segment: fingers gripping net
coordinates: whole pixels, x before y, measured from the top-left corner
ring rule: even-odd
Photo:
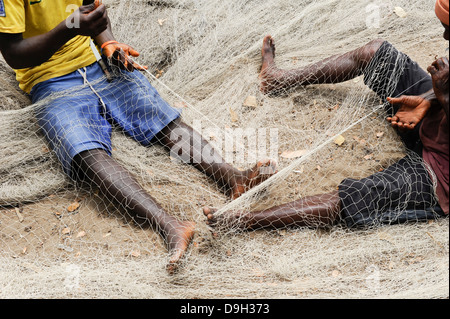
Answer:
[[[337,67],[346,53],[349,62],[371,52],[369,42],[381,36],[425,67],[444,49],[439,22],[434,18],[433,1],[405,1],[394,5],[389,1],[182,1],[130,1],[106,2],[116,37],[142,53],[136,61],[150,69],[142,73],[167,103],[182,111],[182,121],[199,135],[180,126],[148,144],[143,132],[121,125],[111,113],[111,104],[126,105],[122,113],[134,112],[143,100],[157,108],[154,96],[139,80],[115,70],[114,86],[87,73],[86,82],[45,98],[32,105],[15,87],[13,74],[1,61],[0,166],[1,297],[145,297],[149,298],[262,297],[352,297],[431,298],[448,296],[448,219],[415,223],[423,207],[409,205],[416,190],[426,176],[434,180],[421,159],[407,151],[397,135],[385,121],[386,106],[366,70],[375,70],[375,65],[362,66],[349,73]],[[392,179],[404,179],[403,198],[382,198],[369,216],[390,206],[388,220],[374,219],[366,228],[351,230],[336,221],[333,204],[321,218],[305,218],[302,224],[290,217],[272,220],[256,231],[246,231],[254,213],[293,203],[330,203],[341,181],[348,179],[350,188],[362,202],[366,192],[357,181],[384,170],[375,189],[387,189]],[[116,164],[125,169],[110,170],[93,156],[80,163],[84,184],[75,182],[65,174],[64,154],[58,154],[40,127],[52,123],[51,117],[39,123],[40,114],[54,104],[62,111],[85,104],[82,117],[91,119],[99,114],[108,121],[100,129],[94,120],[75,125],[76,130],[92,132],[101,140],[103,129],[111,129],[111,152]],[[158,223],[152,223],[133,211],[143,202],[167,213],[171,227],[184,230],[184,240],[195,221],[195,234],[183,259],[182,269],[172,276],[165,269],[182,242]],[[269,33],[273,38],[274,60],[261,73],[263,40]],[[389,97],[406,63],[400,58],[393,65],[392,81],[382,88]],[[201,159],[211,164],[220,159],[234,169],[228,175],[213,165],[201,167]],[[133,119],[144,122],[146,118],[162,120],[168,113],[149,114],[136,112]],[[119,200],[138,184],[155,202],[139,194]],[[435,196],[432,188],[420,201],[423,206],[435,207]],[[103,182],[106,174],[123,186],[117,190]],[[403,159],[409,174],[389,167]],[[278,173],[272,176],[273,162],[263,162],[267,157],[278,161]],[[409,223],[396,225],[398,218],[408,211]],[[202,208],[208,207],[214,218],[208,224]],[[407,17],[399,17],[396,5],[406,10]],[[391,60],[378,60],[376,66],[392,64]],[[191,145],[202,145],[198,158]],[[241,177],[240,188],[232,188],[237,177]],[[90,171],[96,172],[94,180],[84,175]],[[184,132],[191,143],[181,144]],[[86,95],[97,102],[88,104]],[[257,176],[247,183],[241,179]]]

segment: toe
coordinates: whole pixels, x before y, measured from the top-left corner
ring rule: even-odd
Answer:
[[[207,216],[211,214],[211,208],[207,207],[204,207],[203,210],[204,215]]]
[[[259,162],[257,166],[259,170],[260,174],[265,175],[272,175],[276,173],[278,164],[277,163],[275,160],[267,159],[269,160],[261,161],[260,164]]]

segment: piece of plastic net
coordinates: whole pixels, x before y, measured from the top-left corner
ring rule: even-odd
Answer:
[[[0,297],[17,298],[390,298],[448,298],[448,218],[423,218],[425,213],[437,217],[434,173],[421,158],[408,150],[385,118],[391,114],[384,99],[374,92],[381,88],[367,74],[377,78],[379,70],[391,70],[390,82],[383,84],[384,95],[392,95],[407,62],[402,54],[386,57],[347,73],[341,56],[351,51],[345,62],[360,59],[356,51],[375,39],[384,39],[425,68],[446,51],[440,23],[434,15],[434,0],[399,1],[244,1],[188,0],[158,1],[123,0],[105,1],[116,38],[141,52],[136,62],[149,68],[141,72],[163,99],[181,113],[182,122],[197,132],[185,135],[179,126],[155,142],[138,123],[163,123],[168,115],[143,80],[113,69],[114,81],[89,77],[89,71],[81,70],[82,84],[46,97],[33,104],[17,87],[12,69],[0,60],[0,83]],[[117,188],[106,187],[101,178],[82,184],[65,174],[70,166],[66,134],[89,132],[91,140],[102,141],[111,132],[111,157],[124,171],[89,160],[83,169],[114,180]],[[195,233],[175,275],[167,272],[170,242],[161,225],[135,214],[142,202],[139,194],[117,202],[136,182],[180,230],[195,222]],[[329,203],[345,179],[348,192],[343,201],[358,208],[345,222],[337,222],[334,206],[320,219],[276,218],[256,230],[246,229],[255,213],[278,207],[274,213],[297,209],[295,204],[314,196],[312,206]],[[275,59],[261,72],[263,39],[270,34],[274,42]],[[239,171],[248,177],[256,171],[258,176],[236,194],[234,186]],[[371,191],[360,179],[374,175],[378,176]],[[79,109],[84,122],[76,122],[66,110]],[[207,224],[204,206],[214,213],[214,223]],[[401,195],[391,193],[392,184],[401,184]],[[133,125],[120,123],[119,118],[132,118]],[[66,121],[62,126],[54,116],[59,113]],[[265,159],[276,160],[278,173],[271,175],[275,164]],[[200,153],[192,152],[192,146],[203,146]],[[50,143],[46,135],[60,136]],[[53,115],[44,115],[51,106]]]

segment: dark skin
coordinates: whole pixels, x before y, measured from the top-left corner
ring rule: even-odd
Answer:
[[[449,119],[449,100],[448,83],[449,63],[447,57],[436,59],[427,69],[432,77],[433,83],[433,89],[420,96],[402,96],[398,98],[388,98],[388,101],[393,104],[399,106],[399,111],[392,117],[388,117],[387,120],[391,123],[392,127],[401,130],[413,129],[425,116],[429,109],[435,104],[442,108],[446,114],[447,122]],[[450,38],[450,27],[442,23],[444,29],[443,38],[448,41]]]
[[[337,224],[340,220],[341,203],[337,190],[330,193],[305,197],[299,200],[264,210],[251,212],[228,212],[218,215],[215,208],[204,207],[203,212],[207,219],[207,224],[211,226],[219,226],[232,227],[243,230],[270,229],[276,229],[288,227],[328,227]],[[379,40],[374,40],[363,47],[340,56],[327,59],[305,68],[294,70],[282,70],[277,68],[274,61],[275,53],[275,47],[273,39],[269,36],[263,40],[261,78],[261,90],[265,93],[275,93],[280,90],[289,89],[291,85],[302,85],[326,83],[336,83],[348,80],[360,75],[363,69],[371,60],[383,41]],[[387,119],[394,128],[401,130],[413,129],[426,115],[434,104],[444,109],[448,122],[449,94],[449,64],[447,58],[439,58],[428,69],[433,81],[433,90],[420,96],[402,96],[398,98],[388,98],[389,102],[399,107],[398,111],[394,116]],[[445,28],[444,39],[449,40],[449,27],[443,24]]]
[[[0,33],[0,50],[6,61],[13,69],[18,69],[27,68],[39,65],[47,61],[66,43],[77,35],[89,36],[95,38],[104,32],[108,27],[108,21],[106,7],[102,5],[93,10],[93,5],[83,6],[74,14],[79,14],[80,18],[80,28],[68,28],[64,20],[51,31],[31,38],[24,39],[22,34],[12,34]]]
[[[161,234],[169,250],[170,258],[167,268],[171,274],[176,270],[195,233],[195,223],[177,220],[163,209],[152,196],[147,193],[128,170],[123,167],[102,149],[95,149],[82,152],[75,156],[72,164],[75,180],[99,189],[105,200],[110,200],[123,207],[138,222],[148,224]],[[78,13],[80,17],[80,28],[68,28],[65,20],[49,32],[32,38],[24,39],[21,34],[0,34],[0,49],[7,63],[13,68],[23,68],[37,66],[48,60],[65,43],[77,35],[90,36],[100,46],[108,41],[116,40],[113,35],[105,6],[92,4],[80,7],[69,19]],[[272,161],[261,161],[253,168],[246,171],[240,171],[228,164],[215,152],[213,157],[205,161],[201,155],[204,148],[212,149],[208,142],[189,126],[178,119],[169,124],[153,140],[171,151],[175,146],[189,155],[184,160],[215,181],[233,199],[238,197],[276,172],[276,164]],[[103,52],[113,65],[129,72],[146,69],[132,61],[132,57],[138,56],[137,52],[127,45],[120,43],[112,43],[104,47]]]
[[[207,207],[203,208],[203,212],[207,219],[207,225],[214,227],[216,226],[233,228],[241,230],[250,231],[261,229],[280,229],[288,227],[312,227],[310,228],[320,227],[325,228],[339,223],[340,201],[337,191],[326,194],[306,197],[293,202],[270,208],[265,210],[248,213],[241,212],[233,213],[227,212],[219,216],[216,213],[216,209]]]
[[[279,69],[274,62],[275,54],[275,40],[270,36],[266,36],[263,42],[262,53],[262,66],[260,74],[261,84],[261,92],[269,94],[275,94],[281,91],[304,85],[331,83],[337,83],[349,80],[361,75],[363,70],[370,62],[372,58],[384,41],[377,39],[360,48],[340,56],[335,56],[328,58],[304,68],[285,70]]]
[[[435,93],[437,101],[444,111],[446,115],[448,122],[449,118],[449,63],[448,58],[444,57],[435,61],[432,65],[428,67],[427,71],[431,74],[433,81],[433,89]]]

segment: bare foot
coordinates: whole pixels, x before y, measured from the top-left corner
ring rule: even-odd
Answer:
[[[242,212],[230,213],[225,213],[221,215],[216,215],[217,209],[212,208],[208,207],[204,207],[203,212],[207,219],[206,224],[212,227],[216,227],[220,226],[221,227],[232,228],[242,230],[250,229],[250,214],[243,214]]]
[[[166,235],[166,241],[169,251],[170,258],[167,267],[167,271],[171,274],[175,273],[179,266],[180,261],[185,254],[194,236],[195,232],[195,223],[191,222],[178,222],[178,220],[176,225],[173,225]]]
[[[273,160],[265,160],[257,163],[255,167],[246,171],[242,172],[242,176],[235,176],[234,187],[232,187],[230,196],[233,200],[237,198],[254,187],[265,181],[272,176],[277,173],[277,163]]]
[[[262,64],[261,71],[264,71],[275,64],[274,61],[276,48],[274,39],[269,35],[264,38],[263,43],[262,50],[261,55],[262,53]]]
[[[262,65],[259,77],[261,81],[261,85],[260,90],[265,94],[274,93],[283,87],[282,83],[279,79],[281,75],[281,70],[278,69],[274,61],[275,55],[275,42],[270,35],[265,37],[263,41],[262,52]]]

